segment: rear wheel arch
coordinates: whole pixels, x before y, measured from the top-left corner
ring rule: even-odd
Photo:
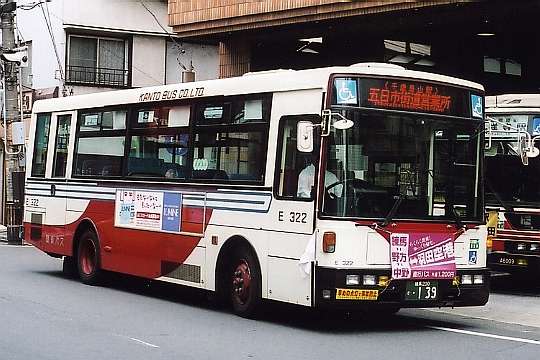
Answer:
[[[73,258],[77,258],[77,252],[81,236],[87,231],[91,231],[94,232],[97,237],[99,243],[99,238],[96,226],[95,225],[90,219],[83,219],[79,224],[73,236],[72,246],[72,250],[71,253]]]

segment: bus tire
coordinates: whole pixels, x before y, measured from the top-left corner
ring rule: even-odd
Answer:
[[[78,242],[77,253],[77,266],[80,279],[84,284],[91,285],[98,285],[101,281],[103,272],[100,267],[99,244],[96,233],[90,230],[86,230],[81,236]]]
[[[257,314],[257,310],[260,308],[262,300],[261,291],[261,275],[258,263],[252,251],[244,247],[239,247],[233,253],[232,259],[228,273],[229,284],[228,291],[233,311],[235,314],[245,318],[254,318]]]
[[[72,256],[64,256],[63,261],[62,273],[68,278],[76,278],[78,274],[78,269],[77,264],[75,260]]]

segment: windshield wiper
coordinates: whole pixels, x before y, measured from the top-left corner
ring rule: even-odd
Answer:
[[[456,210],[454,206],[451,206],[451,213],[452,217],[456,224],[456,225],[459,229],[463,229],[464,227],[463,222],[462,224],[461,218],[459,214]]]
[[[487,179],[486,178],[485,183],[487,186],[491,191],[491,192],[495,198],[502,206],[506,212],[512,212],[514,211],[513,207],[507,204],[499,195],[494,189],[491,184],[491,182]]]
[[[380,225],[380,226],[385,227],[390,223],[395,215],[399,207],[404,199],[405,199],[405,195],[399,194],[391,209],[390,210],[384,220]]]

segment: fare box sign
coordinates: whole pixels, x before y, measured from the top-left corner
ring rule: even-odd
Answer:
[[[391,261],[392,278],[397,279],[452,279],[456,274],[456,270],[454,250],[454,236],[442,233],[395,233],[390,235]]]
[[[158,231],[179,233],[181,229],[182,203],[182,193],[173,192],[127,190],[118,189],[116,193],[115,210],[115,226],[120,227],[143,230]]]

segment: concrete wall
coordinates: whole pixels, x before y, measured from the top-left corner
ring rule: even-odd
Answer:
[[[144,7],[139,0],[64,0],[64,24],[67,26],[74,26],[89,27],[97,29],[111,29],[129,32],[134,32],[163,34],[164,32],[153,17]],[[167,1],[163,0],[144,0],[143,2],[165,28],[170,32],[173,29],[167,27]]]
[[[132,87],[154,86],[164,84],[165,80],[165,65],[166,43],[165,38],[160,38],[144,36],[134,36],[133,39],[132,66]]]
[[[181,82],[182,71],[184,70],[183,66],[187,68],[192,64],[195,74],[195,81],[214,79],[218,78],[219,74],[219,59],[218,46],[193,44],[188,43],[167,41],[167,58],[166,81],[167,84],[177,83]]]
[[[32,84],[34,88],[43,88],[60,86],[62,81],[55,79],[55,74],[59,69],[51,39],[49,35],[43,14],[40,8],[37,7],[33,9],[25,11],[18,8],[16,18],[18,29],[24,40],[32,40]],[[62,21],[63,11],[63,0],[54,0],[48,5],[53,32],[62,66],[64,67],[66,39]]]

